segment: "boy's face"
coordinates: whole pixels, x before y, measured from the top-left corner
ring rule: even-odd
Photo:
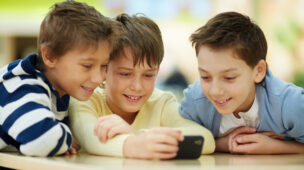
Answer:
[[[121,55],[114,60],[109,63],[106,74],[107,103],[113,113],[120,115],[132,114],[138,112],[151,95],[152,94],[157,73],[158,73],[158,67],[152,64],[151,68],[145,61],[145,65],[137,64],[134,68],[133,61],[133,54],[129,48],[125,48],[125,55],[127,56]]]
[[[108,62],[110,51],[110,44],[106,41],[102,41],[104,42],[100,42],[97,49],[92,47],[84,50],[75,49],[75,50],[68,51],[65,55],[55,59],[52,66],[47,68],[46,74],[51,83],[58,92],[59,92],[60,96],[68,94],[75,98],[79,100],[88,100],[92,94],[94,90],[104,79],[105,70]]]
[[[198,66],[200,77],[201,88],[203,92],[210,101],[215,107],[219,113],[224,114],[228,114],[242,112],[247,111],[251,106],[254,100],[255,96],[255,82],[257,82],[258,76],[257,68],[252,68],[248,66],[245,62],[236,56],[232,49],[228,49],[214,50],[206,46],[202,46],[200,49],[197,57],[198,61]]]

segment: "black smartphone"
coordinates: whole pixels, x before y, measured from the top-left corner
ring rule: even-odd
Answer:
[[[200,157],[202,150],[202,149],[204,142],[204,138],[201,136],[184,136],[184,141],[180,142],[179,143],[179,149],[176,157],[172,159],[196,159]]]

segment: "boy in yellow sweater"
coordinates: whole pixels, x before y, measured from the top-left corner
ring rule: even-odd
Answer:
[[[140,16],[130,16],[123,14],[115,19],[121,23],[124,30],[120,43],[120,47],[113,50],[106,72],[106,87],[97,89],[88,101],[84,102],[73,100],[69,109],[71,120],[72,131],[82,147],[91,154],[126,157],[131,158],[156,159],[169,159],[176,156],[178,149],[178,142],[183,141],[185,135],[200,135],[204,137],[205,142],[202,150],[202,154],[212,153],[215,149],[215,145],[213,137],[210,131],[203,127],[191,121],[182,118],[178,113],[178,109],[179,103],[172,94],[168,92],[164,92],[154,88],[155,81],[164,52],[161,33],[158,27],[153,21],[146,17]]]

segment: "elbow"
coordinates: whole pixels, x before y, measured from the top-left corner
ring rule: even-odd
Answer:
[[[64,153],[70,148],[71,144],[71,134],[67,131],[61,126],[56,126],[48,131],[48,132],[29,142],[21,144],[19,149],[22,154],[29,156],[47,157],[57,155],[63,154]]]
[[[202,154],[209,154],[214,153],[215,149],[215,141],[213,136],[211,132],[208,129],[207,133],[204,134],[204,143],[202,151]]]

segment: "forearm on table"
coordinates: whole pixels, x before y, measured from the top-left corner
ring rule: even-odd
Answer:
[[[303,154],[304,152],[304,143],[302,143],[294,141],[288,141],[280,140],[273,145],[273,154],[277,154],[282,153],[289,154],[296,153]]]
[[[82,147],[89,153],[98,155],[117,156],[123,156],[122,152],[124,140],[129,135],[119,135],[111,139],[110,139],[105,143],[101,143],[98,138],[98,137],[94,135],[94,129],[97,119],[94,115],[85,113],[73,113],[73,115],[71,118],[71,122],[73,133],[73,134],[78,141],[81,146]]]
[[[226,140],[224,139],[226,138],[216,138],[215,140],[215,144],[216,146],[215,151],[220,152],[229,152],[228,144]]]

